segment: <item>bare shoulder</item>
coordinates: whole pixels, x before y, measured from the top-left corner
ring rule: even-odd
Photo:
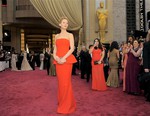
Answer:
[[[68,32],[68,36],[69,40],[73,39],[73,34]]]
[[[56,34],[55,36],[55,40],[58,38],[59,34]]]
[[[68,36],[71,37],[69,36],[73,36],[73,34],[68,32]]]
[[[118,53],[119,53],[119,50],[117,49],[114,50]]]

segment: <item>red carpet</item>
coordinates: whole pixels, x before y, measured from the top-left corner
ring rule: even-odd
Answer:
[[[46,75],[46,70],[42,71],[37,69],[34,71],[26,71],[28,72],[16,71],[18,72],[7,70],[3,72],[0,72],[0,116],[61,116],[61,114],[57,114],[56,112],[57,106],[57,78],[55,77],[51,77]],[[146,116],[150,115],[150,103],[145,101],[145,98],[142,96],[137,96],[129,95],[123,92],[121,87],[119,88],[108,88],[108,90],[104,92],[94,91],[91,90],[91,83],[87,83],[86,80],[80,79],[80,77],[78,76],[73,76],[72,82],[73,84],[73,88],[77,104],[77,108],[75,112],[74,113],[69,115],[70,116],[126,116]]]

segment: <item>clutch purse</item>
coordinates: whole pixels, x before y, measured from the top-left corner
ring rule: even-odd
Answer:
[[[97,65],[98,63],[98,61],[94,61],[94,65]]]

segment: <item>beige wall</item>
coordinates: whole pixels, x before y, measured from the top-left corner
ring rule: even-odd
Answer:
[[[114,23],[113,24],[113,26],[111,30],[109,31],[112,32],[112,40],[114,40],[118,42],[119,43],[123,42],[121,41],[126,41],[126,0],[120,0],[122,1],[118,0],[113,0],[112,7],[113,8],[108,10],[111,11],[111,10],[114,12],[110,13],[110,17],[108,18],[112,17],[113,22],[110,21],[112,20],[109,20],[109,23]],[[109,1],[108,4],[109,4],[112,2],[108,0]],[[107,32],[109,33],[108,35],[111,33]]]
[[[13,22],[15,17],[14,16],[14,11],[15,7],[14,4],[14,0],[10,0],[12,1],[7,2],[7,6],[10,6],[8,7],[7,8],[7,22]]]
[[[21,42],[20,35],[20,28],[12,27],[11,28],[11,38],[12,42],[11,43],[11,47],[14,47],[17,53],[20,53],[20,42],[21,44],[20,40]]]

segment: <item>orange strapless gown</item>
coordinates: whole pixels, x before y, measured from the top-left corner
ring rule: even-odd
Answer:
[[[98,49],[94,49],[92,53],[92,89],[95,90],[102,90],[102,91],[107,89],[107,88],[104,75],[103,66],[104,68],[103,62],[102,64],[94,65],[94,61],[100,60],[101,56],[100,53],[101,55],[102,50]]]
[[[58,107],[57,112],[59,113],[68,114],[74,112],[76,108],[76,104],[73,93],[72,88],[71,80],[72,68],[72,64],[76,62],[77,62],[77,61],[73,55],[71,55],[65,60],[67,61],[63,64],[59,64],[55,61],[54,60],[54,64],[56,64],[56,73],[58,80]],[[58,57],[62,57],[69,51],[70,43],[68,39],[60,38],[62,39],[57,39],[56,42],[57,51],[56,54]]]

